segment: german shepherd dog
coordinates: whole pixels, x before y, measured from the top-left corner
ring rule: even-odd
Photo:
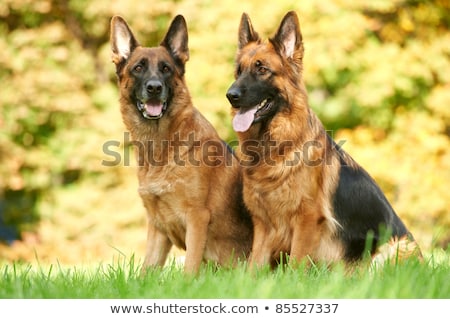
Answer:
[[[112,17],[110,40],[120,91],[120,107],[123,120],[133,140],[139,165],[138,172],[139,194],[147,211],[148,227],[146,254],[143,270],[164,265],[169,251],[173,245],[186,250],[185,271],[189,273],[197,273],[203,260],[209,260],[221,265],[233,265],[240,258],[245,261],[251,250],[253,234],[252,222],[242,198],[242,175],[238,160],[227,145],[219,137],[216,131],[192,104],[190,95],[184,79],[185,64],[189,57],[187,25],[183,16],[178,15],[173,20],[159,47],[144,47],[139,44],[125,20],[118,16]]]
[[[235,81],[228,90],[226,95],[232,106],[233,126],[238,135],[240,143],[238,154],[244,169],[244,201],[250,211],[254,226],[254,239],[249,263],[251,267],[259,267],[265,264],[277,265],[284,254],[289,255],[289,263],[320,261],[328,262],[343,260],[351,264],[362,258],[367,250],[374,255],[383,241],[383,233],[388,232],[398,248],[397,255],[408,254],[419,249],[411,234],[396,214],[376,183],[325,131],[319,119],[308,106],[307,93],[302,76],[304,49],[296,12],[289,12],[284,17],[274,37],[265,43],[254,30],[248,15],[244,13],[240,22],[236,62]]]

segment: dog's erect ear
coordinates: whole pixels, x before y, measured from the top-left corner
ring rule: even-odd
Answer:
[[[251,21],[247,13],[243,13],[241,18],[240,27],[239,25],[238,44],[238,48],[241,49],[249,43],[252,42],[260,42],[260,38],[257,32],[254,31]]]
[[[112,60],[117,66],[128,59],[131,53],[134,49],[140,45],[134,36],[131,30],[126,22],[122,17],[118,16],[114,16],[111,21],[110,34],[110,40],[112,52]]]
[[[273,44],[280,54],[284,55],[286,58],[290,58],[296,60],[303,57],[303,50],[302,37],[300,29],[299,21],[297,15],[294,11],[291,11],[286,14],[281,23],[277,32],[274,37],[269,40]]]
[[[175,61],[183,66],[187,62],[189,58],[188,39],[188,34],[186,21],[182,15],[177,15],[173,20],[164,39],[161,43],[161,46],[165,47],[171,54]]]

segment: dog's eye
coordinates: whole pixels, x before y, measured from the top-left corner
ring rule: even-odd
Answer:
[[[262,75],[263,75],[269,72],[270,70],[266,67],[263,65],[261,61],[257,60],[255,63],[255,66],[257,74]]]
[[[259,66],[261,67],[258,67],[258,73],[262,75],[266,74],[268,71],[269,70],[265,67],[263,66]]]
[[[163,65],[161,70],[163,74],[164,73],[169,73],[171,70],[169,66],[167,65]]]
[[[143,70],[143,66],[139,64],[135,66],[133,70],[138,73],[142,72]]]

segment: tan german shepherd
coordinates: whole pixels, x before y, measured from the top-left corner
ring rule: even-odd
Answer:
[[[296,12],[289,12],[284,17],[274,37],[265,43],[255,31],[247,14],[243,13],[239,29],[238,51],[236,61],[235,81],[228,90],[227,96],[233,108],[233,126],[240,140],[239,156],[244,167],[244,200],[250,211],[254,226],[254,237],[250,265],[259,267],[265,264],[276,265],[284,254],[290,255],[290,263],[297,263],[303,260],[345,261],[351,263],[362,258],[366,252],[375,254],[379,245],[383,243],[384,230],[392,239],[391,244],[397,247],[396,254],[400,258],[414,252],[420,253],[413,237],[399,218],[376,183],[365,170],[361,167],[328,136],[320,121],[309,107],[306,89],[303,79],[303,65],[304,49]]]
[[[120,103],[123,120],[133,139],[139,164],[138,174],[139,192],[148,215],[148,236],[144,268],[164,265],[169,251],[173,245],[186,250],[185,272],[197,273],[203,260],[210,260],[222,265],[232,265],[240,258],[245,261],[250,252],[253,236],[252,223],[242,199],[242,185],[240,167],[230,148],[221,140],[213,127],[193,106],[184,78],[185,64],[189,57],[187,25],[184,18],[178,14],[173,20],[164,39],[158,47],[143,47],[138,42],[124,19],[118,16],[113,17],[111,23],[111,37],[112,57],[116,67],[120,91]]]

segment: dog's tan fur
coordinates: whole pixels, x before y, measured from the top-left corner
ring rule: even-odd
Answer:
[[[291,109],[279,113],[272,120],[266,131],[262,131],[262,124],[254,124],[247,132],[238,133],[239,141],[257,140],[261,139],[260,145],[273,144],[268,153],[267,147],[253,148],[261,157],[258,164],[252,165],[248,153],[252,156],[253,152],[240,148],[238,154],[245,166],[244,173],[244,200],[252,215],[255,235],[250,264],[261,265],[268,262],[272,264],[279,261],[281,252],[289,252],[291,260],[299,261],[308,255],[315,259],[338,260],[342,258],[342,247],[333,238],[337,224],[331,212],[330,199],[335,188],[338,177],[338,159],[332,155],[331,147],[326,139],[326,134],[320,121],[314,113],[310,112],[305,100],[301,97],[288,97],[293,104]],[[314,147],[307,150],[308,154],[303,154],[304,144],[309,141],[317,141],[319,145],[326,145],[326,147]],[[317,160],[322,164],[315,166],[308,166],[304,163]],[[290,161],[300,163],[294,166],[286,165]],[[280,72],[285,72],[280,65]],[[289,86],[288,82],[282,85]]]
[[[306,90],[303,81],[299,84],[301,92],[296,88],[292,88],[292,84],[288,79],[297,75],[293,74],[277,78],[280,83],[274,83],[275,86],[284,87],[281,94],[293,94],[285,98],[291,102],[291,108],[278,113],[266,128],[262,122],[252,125],[248,131],[237,133],[242,146],[238,151],[244,167],[244,200],[252,215],[255,235],[250,262],[251,265],[273,264],[279,261],[281,252],[289,253],[290,259],[300,261],[306,256],[319,257],[336,260],[342,258],[342,248],[332,238],[337,226],[330,209],[331,192],[336,188],[337,172],[337,165],[324,165],[328,161],[337,161],[331,155],[330,148],[311,148],[307,155],[309,160],[320,160],[322,164],[315,167],[305,167],[305,160],[297,157],[303,154],[303,144],[308,141],[317,141],[322,145],[329,145],[326,140],[326,134],[320,121],[309,109],[306,98]],[[270,42],[261,50],[259,42],[250,42],[239,51],[237,58],[242,68],[251,67],[255,60],[269,61],[274,73],[282,74],[293,70],[284,67],[279,55]],[[245,141],[261,141],[259,148],[251,144],[252,150],[259,154],[258,163],[250,163],[254,158],[245,154],[254,154],[245,149]],[[293,59],[301,62],[304,50],[297,50]],[[300,165],[290,166],[285,164],[290,161],[297,161]],[[265,146],[270,143],[274,144],[269,149]],[[237,112],[233,108],[233,116]]]
[[[262,110],[261,120],[255,120],[243,129],[238,125],[237,133],[240,143],[238,154],[244,167],[244,200],[250,211],[254,226],[254,238],[250,262],[251,268],[269,263],[273,266],[279,262],[282,254],[288,254],[292,264],[305,260],[324,260],[328,262],[342,260],[353,261],[364,247],[365,231],[378,231],[378,220],[394,228],[393,235],[406,236],[400,240],[409,241],[407,230],[392,210],[375,183],[353,159],[335,144],[327,134],[321,122],[308,105],[307,94],[303,77],[303,60],[304,50],[297,15],[290,11],[284,18],[274,37],[265,43],[254,30],[247,15],[243,14],[239,30],[239,47],[236,59],[236,80],[229,89],[227,96],[233,106],[232,113],[234,118],[258,107]],[[333,205],[353,205],[352,198],[344,194],[347,187],[349,193],[358,191],[358,182],[365,187],[363,195],[355,199],[353,208],[346,211]],[[377,196],[381,199],[373,205],[383,207],[373,215],[365,211],[373,208],[363,208],[364,202]],[[365,221],[350,226],[353,214],[363,221],[366,217],[370,226],[366,230]],[[353,233],[358,243],[354,248]],[[344,181],[340,181],[342,174],[347,174]],[[337,210],[341,214],[338,221]],[[336,196],[339,185],[340,193]]]
[[[174,36],[172,26],[165,38],[176,50],[172,51],[163,45],[153,48],[142,47],[136,42],[136,47],[129,50],[129,56],[125,58],[127,46],[122,44],[135,41],[134,37],[123,19],[115,16],[111,23],[111,41],[113,53],[113,60],[118,69],[120,93],[120,108],[125,126],[130,132],[133,140],[141,145],[148,146],[151,140],[151,149],[137,149],[139,192],[147,211],[148,227],[145,267],[164,265],[169,251],[173,245],[186,250],[185,265],[186,272],[193,273],[197,272],[203,260],[210,260],[222,265],[231,265],[240,258],[244,260],[250,252],[252,241],[252,231],[251,222],[242,200],[242,190],[241,171],[237,160],[218,135],[216,131],[192,104],[190,95],[180,68],[174,60],[178,59],[182,67],[188,59],[187,34],[184,18],[177,16],[178,30]],[[156,120],[143,118],[132,101],[132,91],[136,83],[128,70],[136,63],[145,60],[152,69],[161,61],[170,62],[175,73],[171,86],[173,96],[166,112],[161,118]],[[177,43],[183,35],[187,45],[185,50]],[[165,165],[154,165],[162,161]],[[205,144],[211,146],[206,149]]]

